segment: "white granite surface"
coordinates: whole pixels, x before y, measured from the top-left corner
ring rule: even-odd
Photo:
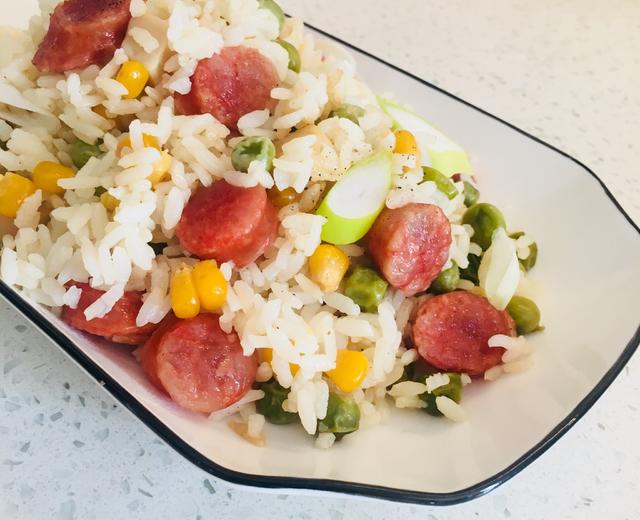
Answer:
[[[452,519],[640,519],[640,410],[640,361],[637,355],[592,410],[545,455],[504,486],[471,503],[447,508],[430,508],[340,497],[307,497],[239,490],[206,474],[182,459],[120,406],[12,309],[0,304],[0,519],[226,519],[339,519],[392,518],[437,520]],[[634,219],[640,222],[640,170],[638,166],[640,99],[640,4],[635,0],[398,0],[394,2],[378,0],[283,0],[283,5],[315,24],[488,110],[578,157],[600,175]],[[2,22],[20,15],[11,0],[0,0]]]

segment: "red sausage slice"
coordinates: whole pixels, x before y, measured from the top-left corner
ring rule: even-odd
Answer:
[[[189,320],[170,319],[161,326],[146,343],[140,353],[142,366],[153,382],[168,393],[177,404],[193,412],[208,413],[225,408],[238,401],[251,387],[255,379],[257,364],[255,356],[245,357],[236,332],[227,335],[220,327],[218,317],[212,314],[201,314]]]
[[[67,0],[56,7],[51,17],[48,31],[38,48],[32,63],[42,72],[53,72],[58,73],[86,67],[93,64],[103,66],[112,58],[116,50],[122,44],[131,16],[129,9],[131,0]]]
[[[448,259],[448,254],[451,243],[451,226],[446,216],[439,207],[433,205],[412,203],[396,209],[385,208],[376,221],[370,231],[368,237],[369,250],[374,261],[388,282],[394,287],[401,290],[408,296],[425,291],[440,272]]]
[[[504,352],[503,348],[487,346],[489,338],[496,334],[515,335],[514,321],[507,312],[495,309],[486,298],[465,291],[455,291],[426,299],[419,308],[412,329],[414,342],[420,354],[427,362],[441,370],[467,373],[473,376],[481,375],[490,368],[500,363]]]
[[[201,258],[214,259],[219,262],[232,261],[239,267],[245,266],[261,256],[277,235],[278,221],[276,209],[267,197],[266,191],[263,187],[243,188],[231,185],[224,181],[218,181],[211,186],[199,189],[191,198],[185,208],[176,230],[176,234],[183,248]]]
[[[189,115],[211,113],[218,121],[235,131],[239,117],[255,110],[273,109],[275,102],[271,97],[270,93],[279,83],[278,75],[274,65],[257,50],[246,47],[227,47],[211,58],[200,60],[191,79],[192,83],[191,91],[187,95],[175,94],[175,107],[178,114]]]
[[[141,293],[130,291],[125,292],[123,296],[104,317],[87,320],[84,314],[85,309],[95,302],[105,292],[94,288],[87,284],[73,282],[75,286],[83,291],[76,309],[65,306],[62,310],[62,320],[75,328],[95,335],[104,337],[114,342],[133,345],[138,345],[144,343],[156,328],[157,324],[148,324],[142,327],[136,326],[136,318],[142,305]]]

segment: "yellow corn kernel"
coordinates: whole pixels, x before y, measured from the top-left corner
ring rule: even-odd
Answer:
[[[114,211],[120,204],[120,200],[113,196],[107,192],[105,192],[100,195],[100,200],[102,204],[106,209],[110,211]]]
[[[209,312],[218,312],[222,307],[226,299],[227,291],[227,283],[219,268],[214,260],[206,260],[197,263],[193,269],[193,278],[200,303],[202,309]]]
[[[107,119],[111,119],[111,118],[105,106],[101,104],[93,107],[92,110],[95,113],[101,116],[102,118]]]
[[[369,362],[366,356],[362,352],[346,350],[341,350],[337,352],[336,364],[336,368],[326,373],[330,380],[341,390],[346,393],[352,392],[360,386],[366,375],[369,367]]]
[[[33,171],[33,181],[36,187],[37,188],[50,193],[60,194],[64,193],[64,189],[58,185],[58,181],[62,179],[74,177],[75,173],[73,169],[54,162],[46,161],[42,161],[37,164]]]
[[[258,350],[258,358],[260,362],[260,363],[265,362],[271,363],[273,359],[273,349],[271,348],[261,348],[256,350]]]
[[[337,290],[349,266],[349,257],[337,247],[329,244],[320,244],[309,259],[309,267],[311,279],[317,283],[324,292],[331,292]]]
[[[394,150],[394,153],[409,155],[414,156],[416,161],[415,166],[419,166],[420,158],[419,150],[417,142],[413,134],[406,130],[399,130],[395,132],[396,142]]]
[[[267,362],[272,364],[273,356],[273,348],[259,348],[258,351],[258,358],[260,363]],[[292,375],[296,375],[300,368],[298,364],[290,363],[289,365]]]
[[[151,174],[146,178],[151,182],[152,186],[156,186],[156,185],[164,180],[171,166],[172,158],[170,154],[166,150],[161,152],[161,158],[154,164],[154,168]]]
[[[277,208],[281,208],[293,203],[298,199],[300,195],[292,188],[287,188],[281,191],[274,187],[268,190],[268,196],[271,201]]]
[[[147,134],[143,134],[142,138],[144,147],[156,148],[157,150],[161,150],[157,137],[153,135]],[[127,148],[132,149],[131,140],[129,134],[126,137],[120,140],[116,148],[116,155],[121,156],[124,149]]]
[[[192,318],[198,315],[200,311],[200,302],[190,267],[183,266],[174,273],[171,280],[170,293],[171,303],[174,314],[181,319],[187,319]]]
[[[4,176],[0,176],[0,215],[11,218],[15,218],[18,210],[25,199],[35,192],[36,188],[34,183],[30,179],[8,171]]]
[[[129,92],[122,97],[126,99],[135,99],[141,94],[149,79],[149,73],[145,66],[138,61],[132,60],[123,63],[117,74],[115,79],[123,85],[127,90]]]

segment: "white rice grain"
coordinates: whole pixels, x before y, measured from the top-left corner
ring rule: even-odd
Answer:
[[[437,396],[435,399],[436,406],[441,413],[447,418],[453,421],[457,422],[461,422],[466,420],[466,414],[461,406],[457,403],[448,397],[444,396]]]
[[[128,92],[127,88],[123,84],[119,82],[114,79],[106,77],[99,77],[94,80],[96,85],[107,97],[114,98],[119,98],[127,94]]]
[[[131,27],[129,30],[129,34],[133,39],[137,43],[143,48],[146,53],[150,53],[157,49],[160,45],[157,39],[147,30],[140,27]]]
[[[256,414],[249,415],[247,422],[247,432],[249,436],[255,439],[260,438],[265,424],[265,416],[261,414]]]
[[[112,286],[93,303],[85,309],[84,314],[87,320],[91,320],[95,318],[101,318],[111,311],[113,307],[124,294],[124,284],[120,283]]]
[[[51,300],[53,305],[57,307],[64,305],[66,291],[63,285],[62,285],[54,279],[50,278],[43,278],[40,282],[40,286],[42,290]]]
[[[315,441],[315,447],[321,449],[328,449],[332,447],[337,437],[332,433],[328,432],[326,433],[320,433]]]
[[[503,367],[502,365],[497,365],[489,369],[484,372],[484,379],[487,381],[494,381],[498,379],[504,372]]]
[[[67,289],[62,299],[62,303],[72,309],[76,309],[83,291],[77,286],[73,285]]]
[[[314,386],[313,382],[307,382],[297,393],[297,403],[298,413],[303,427],[309,434],[313,435],[316,433],[317,423],[317,417],[315,413],[315,403]]]
[[[315,387],[315,414],[317,419],[321,420],[325,418],[327,411],[329,395],[329,389],[328,385],[326,381],[322,379],[315,381],[314,385]]]
[[[449,384],[450,378],[448,374],[444,373],[437,373],[430,376],[425,379],[425,383],[427,387],[428,392],[432,392],[436,389]]]
[[[223,276],[227,282],[231,279],[232,272],[234,267],[234,263],[232,261],[229,261],[222,263],[219,268]]]
[[[18,278],[17,255],[15,251],[5,246],[2,251],[0,258],[0,276],[7,285],[16,285]]]
[[[474,283],[468,280],[464,279],[460,279],[457,284],[456,287],[458,289],[469,291],[473,290],[476,287]]]
[[[165,230],[171,230],[175,228],[178,223],[187,200],[190,194],[185,192],[179,188],[174,186],[170,190],[165,200],[164,208],[162,218],[162,225]]]
[[[273,376],[273,372],[270,363],[265,361],[261,363],[258,367],[256,374],[256,382],[266,382],[270,380]]]
[[[374,336],[374,329],[368,321],[361,319],[349,317],[343,317],[337,319],[335,323],[335,330],[340,333],[353,338],[369,338]]]
[[[318,285],[302,273],[299,273],[294,276],[295,281],[299,284],[301,289],[314,300],[320,303],[323,301],[323,292]]]
[[[26,289],[36,289],[41,281],[44,277],[44,272],[35,266],[23,260],[19,260],[16,262],[17,270],[17,278],[15,284],[21,286]]]
[[[489,338],[488,343],[489,347],[497,347],[504,348],[508,350],[518,346],[519,342],[518,338],[514,338],[510,336],[502,334],[496,334]]]
[[[393,369],[395,359],[395,355],[400,345],[402,338],[402,334],[397,328],[395,320],[393,307],[389,301],[385,300],[378,307],[378,321],[382,334],[380,338],[376,340],[376,346],[373,359],[373,376],[379,380],[383,379],[385,375]]]
[[[411,381],[405,381],[400,383],[395,384],[387,393],[393,397],[405,397],[416,396],[422,394],[428,390],[428,386],[422,383]]]
[[[410,396],[402,396],[395,398],[394,404],[398,408],[422,408],[426,407],[426,403],[416,395]]]
[[[15,226],[19,228],[34,228],[38,226],[41,216],[39,210],[42,200],[42,190],[36,190],[33,194],[24,199],[17,212],[14,222]]]
[[[364,248],[355,244],[348,244],[346,245],[338,245],[339,249],[348,256],[354,258],[362,256],[365,252]]]
[[[354,317],[358,316],[360,313],[360,307],[350,298],[342,293],[334,292],[325,293],[323,297],[325,303],[329,306],[349,316]]]
[[[244,129],[256,128],[261,126],[266,123],[268,119],[270,114],[268,108],[263,110],[258,110],[251,112],[247,113],[238,119],[237,125],[240,131]]]
[[[232,405],[224,409],[214,412],[209,415],[209,420],[216,421],[223,419],[238,412],[242,408],[251,403],[263,398],[265,394],[263,390],[251,389],[243,397]]]
[[[130,7],[130,12],[133,18],[139,17],[143,16],[146,12],[146,4],[144,0],[131,0]]]

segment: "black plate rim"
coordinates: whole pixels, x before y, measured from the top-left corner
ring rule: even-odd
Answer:
[[[208,459],[188,444],[157,418],[105,371],[72,343],[70,339],[3,282],[0,282],[0,293],[6,300],[35,325],[145,425],[182,456],[211,475],[232,483],[244,486],[273,489],[298,489],[356,495],[398,502],[442,506],[460,504],[477,498],[499,487],[531,464],[567,432],[599,399],[628,362],[640,343],[640,325],[616,361],[595,386],[569,414],[539,442],[510,465],[493,476],[464,489],[447,493],[423,492],[327,479],[252,475],[228,469]],[[636,232],[640,235],[640,228],[630,217],[596,173],[577,159],[493,114],[463,99],[376,56],[309,24],[304,24],[311,29],[340,44],[372,59],[501,123],[534,141],[573,161],[598,182],[605,194]]]

